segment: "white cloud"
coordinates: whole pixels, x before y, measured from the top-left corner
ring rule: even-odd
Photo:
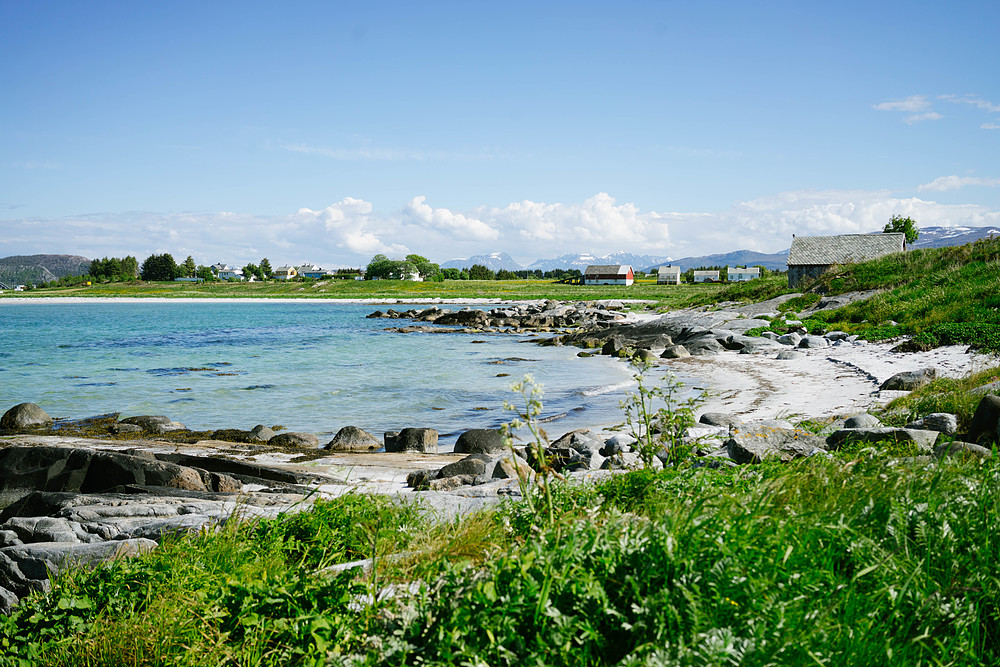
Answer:
[[[926,120],[937,120],[944,117],[939,113],[933,111],[920,114],[914,114],[904,119],[905,123],[911,124]]]
[[[478,219],[455,213],[445,208],[433,208],[425,203],[426,196],[416,196],[404,207],[404,214],[417,225],[421,227],[466,239],[481,241],[494,241],[500,238],[500,233],[497,229]]]
[[[268,257],[273,265],[311,261],[327,266],[363,265],[377,252],[398,258],[412,251],[437,261],[503,250],[523,263],[570,253],[604,254],[617,251],[680,257],[747,249],[773,253],[789,246],[792,234],[815,235],[878,231],[895,214],[914,217],[919,226],[979,226],[1000,224],[1000,211],[976,204],[942,204],[917,197],[903,198],[886,190],[787,191],[736,203],[717,213],[654,211],[601,192],[578,203],[520,201],[501,206],[480,206],[464,212],[427,205],[425,196],[416,196],[401,208],[379,211],[371,201],[349,197],[319,209],[303,208],[287,215],[261,216],[229,212],[164,214],[140,212],[83,215],[56,219],[20,218],[0,220],[0,256],[43,253],[68,253],[92,257],[134,255],[141,260],[152,253],[170,252],[178,261],[191,254],[200,265],[219,261],[241,265]],[[942,191],[970,185],[1000,186],[1000,179],[948,176],[919,187],[918,191]]]
[[[994,130],[1000,129],[1000,122],[989,121],[982,124],[980,126],[981,129]]]
[[[931,104],[924,95],[916,95],[900,100],[887,101],[872,106],[874,109],[884,111],[897,111],[913,113],[919,112],[929,108]]]
[[[949,95],[942,95],[938,98],[956,104],[964,104],[976,107],[976,108],[990,112],[1000,112],[1000,104],[994,104],[975,95],[968,94],[963,96]]]
[[[932,191],[945,191],[956,190],[968,186],[978,186],[995,187],[1000,186],[1000,178],[968,177],[962,177],[955,175],[940,177],[929,183],[918,186],[917,192]]]

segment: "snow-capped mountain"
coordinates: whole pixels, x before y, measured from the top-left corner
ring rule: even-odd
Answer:
[[[636,269],[650,265],[668,263],[672,261],[670,257],[643,255],[637,255],[625,252],[617,252],[602,256],[597,256],[588,253],[568,254],[552,259],[540,259],[528,266],[527,269],[546,271],[561,269],[577,269],[584,271],[588,265],[630,265]]]
[[[928,227],[918,228],[919,234],[917,241],[906,246],[911,249],[924,248],[932,248],[961,245],[973,242],[977,240],[991,236],[1000,236],[1000,227]]]
[[[441,264],[441,268],[469,268],[477,264],[485,266],[493,271],[497,271],[503,269],[514,271],[522,270],[524,268],[505,252],[495,252],[488,255],[476,255],[466,259],[453,259]]]

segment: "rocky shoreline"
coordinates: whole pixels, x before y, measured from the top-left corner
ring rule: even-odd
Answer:
[[[542,470],[588,479],[644,465],[633,437],[623,434],[579,429],[544,443],[544,458],[527,446],[510,446],[498,430],[476,429],[463,432],[451,453],[439,453],[435,429],[415,427],[383,434],[381,439],[359,427],[346,427],[322,447],[313,433],[276,432],[266,427],[195,432],[163,415],[105,416],[79,421],[80,431],[72,434],[31,403],[11,407],[0,421],[0,612],[8,612],[21,596],[48,587],[48,577],[69,564],[90,565],[151,550],[164,535],[220,524],[234,517],[268,517],[308,506],[317,491],[328,496],[351,491],[395,493],[447,518],[513,496]],[[788,333],[771,339],[745,335],[747,331],[769,322],[755,316],[772,313],[776,301],[711,311],[684,311],[657,317],[627,318],[616,303],[543,303],[482,310],[430,308],[402,312],[376,312],[369,316],[419,321],[392,331],[543,332],[540,344],[581,346],[580,356],[606,353],[658,370],[683,371],[682,365],[713,358],[717,362],[754,359],[757,366],[776,363],[780,372],[838,350],[870,349],[840,331],[811,336],[797,329],[794,316],[787,317]],[[759,410],[720,410],[711,402],[679,440],[667,444],[689,450],[693,465],[719,467],[823,455],[851,443],[906,442],[926,456],[990,456],[1000,425],[1000,387],[986,386],[969,433],[958,433],[955,415],[927,414],[901,428],[888,428],[863,409],[823,415],[824,428],[805,430],[779,414],[761,415]],[[846,371],[873,394],[909,391],[936,376],[938,368],[915,364],[884,379],[860,369]],[[656,467],[675,464],[675,454],[666,446],[645,462]],[[894,365],[922,358],[902,354]],[[816,308],[841,306],[821,301]]]

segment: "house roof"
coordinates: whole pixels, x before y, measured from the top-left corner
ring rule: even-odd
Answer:
[[[658,269],[658,273],[662,274],[667,273],[681,273],[680,266],[660,266]]]
[[[719,270],[694,270],[693,275],[703,276],[714,275],[719,276]]]
[[[827,265],[851,263],[869,260],[888,254],[905,250],[905,233],[876,233],[874,234],[851,234],[832,236],[797,236],[793,239],[787,262],[788,266],[799,265]]]
[[[760,273],[760,267],[749,267],[745,268],[739,267],[727,267],[728,273]]]
[[[586,268],[585,275],[606,275],[610,274],[619,275],[626,275],[631,267],[627,265],[591,265]]]

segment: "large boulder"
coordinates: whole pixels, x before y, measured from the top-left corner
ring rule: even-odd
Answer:
[[[939,458],[950,457],[964,459],[986,459],[992,457],[992,450],[976,444],[958,441],[954,441],[940,445],[934,449],[934,455]]]
[[[369,452],[376,451],[382,448],[382,443],[376,437],[360,428],[355,426],[345,426],[338,431],[334,437],[325,447],[326,450],[345,452]]]
[[[454,453],[481,454],[489,454],[506,449],[503,435],[499,429],[473,429],[465,432],[458,438],[454,448]]]
[[[685,346],[679,344],[675,344],[666,347],[660,357],[666,359],[673,359],[690,357],[691,355]]]
[[[39,406],[33,403],[22,403],[11,408],[0,417],[0,429],[9,430],[20,430],[50,427],[53,423],[53,419]]]
[[[880,428],[883,424],[880,419],[875,416],[868,413],[863,413],[849,417],[845,420],[844,429],[857,429]]]
[[[830,449],[837,450],[850,443],[873,444],[881,442],[889,442],[897,444],[904,444],[913,443],[922,451],[931,452],[939,435],[938,431],[885,427],[877,427],[875,428],[847,428],[836,431],[827,438],[827,444]]]
[[[937,373],[936,369],[932,367],[898,373],[888,379],[880,385],[880,390],[907,391],[911,391],[927,384],[936,378]]]
[[[819,451],[825,451],[826,447],[822,438],[802,429],[792,429],[752,423],[733,425],[725,445],[729,457],[734,461],[741,464],[758,463],[769,458],[777,458],[784,461],[810,456]]]
[[[317,448],[319,445],[319,439],[313,434],[297,432],[286,432],[275,435],[268,440],[268,445],[279,447],[310,448]]]
[[[211,491],[211,481],[207,485],[202,473],[195,469],[157,460],[151,457],[135,456],[123,453],[47,446],[15,446],[0,449],[0,493],[30,492],[34,490],[97,493],[120,486],[158,486],[197,491]]]
[[[968,437],[970,441],[974,443],[993,442],[997,440],[998,432],[998,426],[1000,426],[1000,396],[988,394],[981,399],[971,420]]]
[[[491,459],[490,455],[479,453],[477,454],[471,454],[460,460],[444,466],[440,470],[436,476],[439,478],[451,477],[461,475],[477,476],[485,473],[487,464]]]
[[[905,428],[910,429],[920,429],[936,431],[948,435],[953,435],[957,433],[958,427],[958,421],[956,415],[949,413],[931,413],[913,422],[906,424]]]
[[[567,433],[552,443],[551,447],[557,449],[568,448],[584,454],[598,454],[605,447],[605,442],[592,433],[589,429],[578,429]]]
[[[412,451],[428,453],[438,453],[438,431],[428,428],[405,428],[398,432],[385,432],[384,439],[386,452],[399,452]]]
[[[259,424],[252,428],[249,433],[250,442],[267,442],[277,434],[273,429],[262,424]]]

